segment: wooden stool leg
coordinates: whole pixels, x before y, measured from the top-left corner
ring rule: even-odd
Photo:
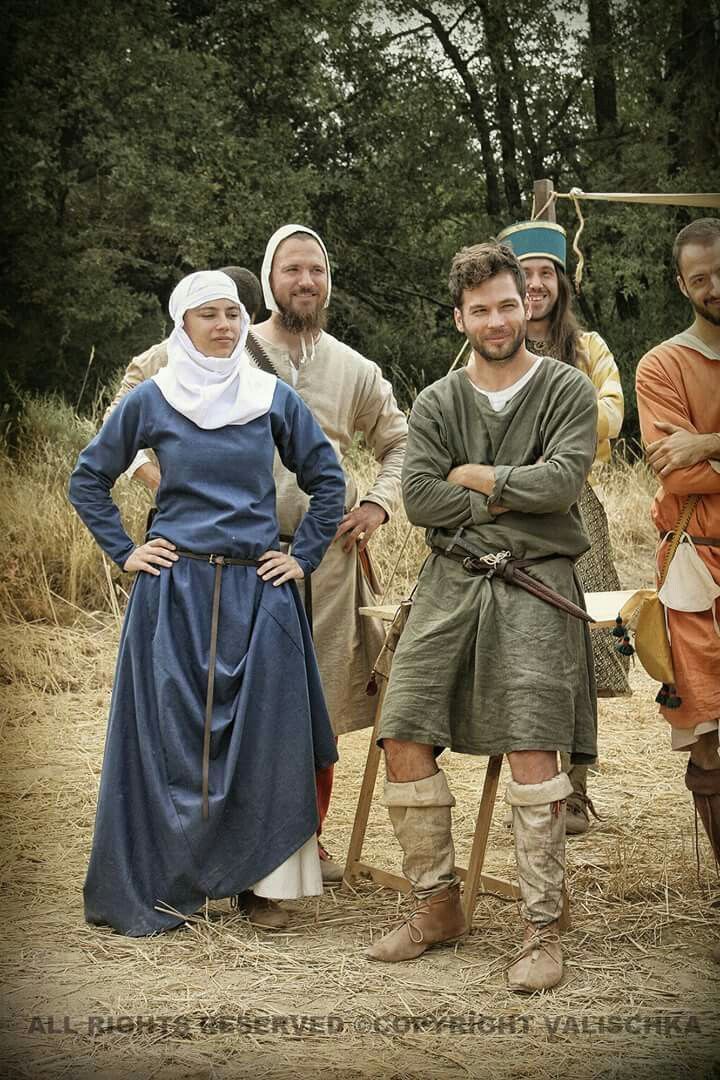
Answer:
[[[562,894],[563,905],[561,913],[558,920],[558,928],[564,932],[570,930],[572,926],[569,894],[566,883],[563,881]]]
[[[382,750],[377,746],[376,740],[385,692],[388,680],[383,679],[380,687],[375,715],[375,721],[372,733],[349,845],[344,874],[342,889],[348,891],[347,883],[357,876],[356,864],[360,861]]]
[[[489,758],[482,793],[468,869],[466,873],[463,900],[463,906],[468,927],[470,928],[480,884],[485,857],[490,826],[499,780],[503,756],[497,755]]]

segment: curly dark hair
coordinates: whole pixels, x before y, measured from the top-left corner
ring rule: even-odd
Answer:
[[[514,280],[520,297],[524,300],[526,292],[525,274],[519,261],[510,247],[502,243],[490,242],[466,247],[457,252],[452,261],[448,283],[454,306],[458,308],[462,307],[464,291],[478,286],[501,273],[510,273]]]

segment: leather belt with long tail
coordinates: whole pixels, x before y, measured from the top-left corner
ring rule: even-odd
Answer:
[[[514,559],[510,551],[503,551],[480,556],[470,553],[453,543],[449,549],[434,545],[431,547],[433,552],[461,564],[468,574],[487,578],[498,577],[510,584],[515,585],[551,605],[583,621],[590,623],[596,621],[585,610],[540,581],[525,572],[525,568],[558,557],[554,555],[524,559]]]

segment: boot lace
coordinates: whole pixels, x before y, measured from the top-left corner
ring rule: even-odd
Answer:
[[[400,928],[407,927],[408,934],[412,942],[416,944],[421,944],[424,940],[424,934],[421,926],[416,925],[414,921],[416,917],[429,914],[430,906],[434,904],[446,902],[446,898],[444,897],[440,900],[434,900],[430,898],[423,903],[419,904],[402,923]]]
[[[534,952],[539,952],[544,951],[549,955],[551,959],[556,960],[550,951],[548,946],[560,943],[560,935],[558,931],[547,926],[535,927],[531,936],[518,948],[517,953],[513,959],[510,966],[520,960]]]
[[[402,925],[407,927],[408,934],[412,942],[416,944],[421,944],[424,940],[424,935],[421,927],[415,925],[413,921],[416,915],[424,913],[420,907],[419,908],[412,912]]]

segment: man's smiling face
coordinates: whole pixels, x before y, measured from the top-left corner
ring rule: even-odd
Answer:
[[[530,302],[530,322],[547,318],[552,312],[558,299],[558,282],[556,265],[550,258],[523,258],[522,265],[526,277],[528,297]],[[531,327],[529,336],[533,336]]]
[[[679,274],[677,280],[680,289],[689,300],[696,314],[715,326],[720,326],[720,236],[713,242],[708,244],[692,243],[684,245],[679,255]]]

